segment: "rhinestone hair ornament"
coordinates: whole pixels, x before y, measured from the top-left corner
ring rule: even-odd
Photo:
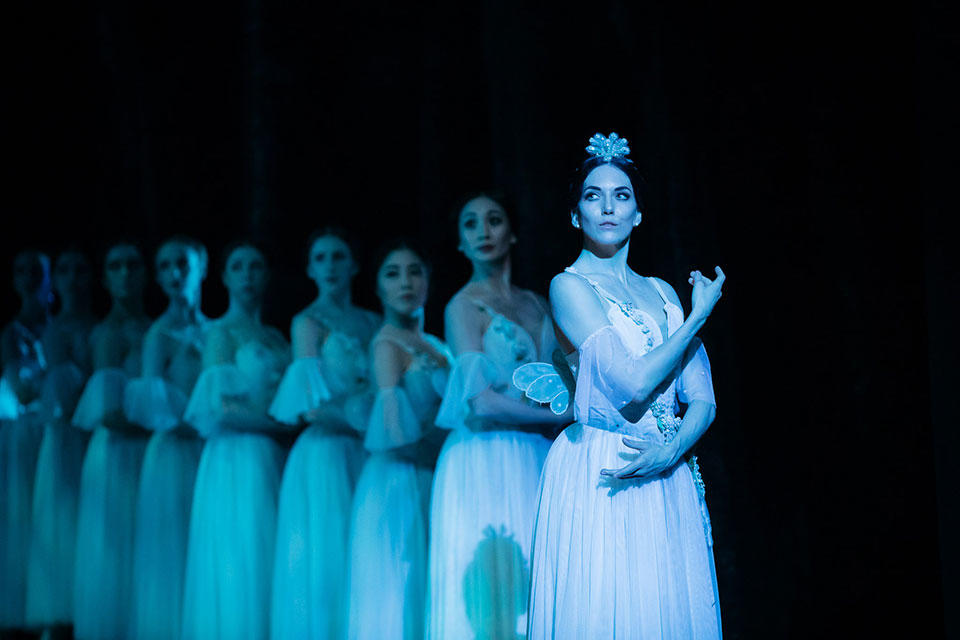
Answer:
[[[616,132],[611,132],[609,137],[604,137],[601,133],[597,133],[590,138],[588,146],[584,149],[591,155],[600,158],[605,162],[609,162],[615,158],[620,158],[627,162],[633,162],[626,157],[631,152],[626,138],[621,138]]]

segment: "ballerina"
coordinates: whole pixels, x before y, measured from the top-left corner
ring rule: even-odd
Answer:
[[[93,432],[82,466],[78,506],[76,559],[74,578],[74,636],[80,640],[125,637],[127,633],[133,583],[132,563],[134,517],[140,465],[147,440],[145,432],[127,421],[123,413],[123,394],[128,379],[141,371],[141,343],[150,321],[143,311],[144,263],[139,248],[127,243],[118,243],[108,249],[104,264],[104,284],[111,297],[111,308],[104,320],[95,326],[90,337],[94,373],[87,382],[73,416],[73,425]]]
[[[229,308],[223,316],[209,323],[203,355],[204,369],[194,387],[183,418],[206,439],[196,476],[189,531],[182,612],[181,637],[186,640],[241,639],[261,640],[269,635],[270,583],[272,574],[277,500],[284,450],[269,436],[283,427],[268,417],[267,410],[289,356],[289,347],[281,332],[262,323],[260,313],[268,278],[266,258],[252,243],[234,243],[226,252],[221,278],[229,294]]]
[[[446,383],[452,355],[440,340],[422,331],[423,311],[428,289],[428,271],[421,256],[402,241],[387,250],[378,265],[377,292],[384,308],[385,322],[371,343],[373,373],[378,389],[364,443],[370,454],[358,482],[351,517],[349,591],[350,613],[348,637],[354,640],[422,640],[424,631],[429,504],[433,467],[444,432],[432,426]]]
[[[287,370],[269,413],[286,424],[307,426],[294,445],[285,468],[281,490],[278,516],[276,557],[273,584],[271,633],[273,640],[311,638],[344,638],[347,626],[346,561],[350,512],[355,483],[365,457],[358,433],[364,430],[372,399],[367,360],[368,343],[380,324],[380,316],[351,304],[351,283],[358,270],[354,254],[342,231],[327,228],[312,235],[308,243],[307,275],[316,283],[317,299],[292,319],[291,334],[295,359]]]
[[[698,271],[691,272],[692,311],[685,321],[676,292],[661,279],[640,277],[627,266],[630,236],[639,221],[636,170],[626,156],[629,150],[623,138],[593,136],[588,156],[571,188],[572,225],[583,232],[583,250],[575,262],[551,282],[550,299],[556,322],[579,356],[574,403],[577,423],[568,427],[552,445],[543,473],[534,545],[528,638],[532,640],[568,638],[614,639],[625,638],[720,638],[719,606],[708,521],[699,472],[683,458],[713,420],[715,406],[707,354],[696,337],[720,296],[724,275],[718,266],[713,282]],[[687,405],[683,418],[677,417],[677,399]]]
[[[53,286],[61,307],[44,332],[42,340],[49,366],[41,392],[41,411],[44,433],[37,464],[33,501],[33,528],[29,553],[26,614],[28,627],[63,631],[73,620],[73,588],[80,476],[89,433],[69,423],[91,368],[90,336],[96,321],[91,309],[91,266],[85,255],[77,250],[66,250],[57,257],[53,271]]]
[[[452,430],[439,456],[432,495],[429,564],[427,637],[436,640],[450,640],[474,637],[513,638],[524,629],[529,578],[528,565],[540,470],[551,442],[541,433],[551,433],[571,420],[569,415],[558,416],[548,409],[527,404],[509,381],[515,367],[534,360],[549,359],[556,345],[551,319],[544,299],[510,283],[511,265],[510,247],[515,241],[508,216],[500,202],[485,195],[468,198],[458,213],[460,249],[472,263],[473,277],[448,303],[445,314],[446,339],[457,358],[436,421],[439,426]]]
[[[0,355],[3,369],[0,381],[0,595],[0,629],[24,629],[28,554],[31,535],[31,513],[35,472],[42,435],[39,398],[47,363],[40,337],[47,325],[49,306],[51,301],[49,260],[46,255],[33,251],[23,251],[14,258],[13,286],[21,301],[19,313],[0,333]]]
[[[125,394],[125,412],[129,420],[155,432],[148,443],[141,472],[135,528],[133,609],[128,637],[140,639],[177,639],[180,633],[184,570],[195,478],[203,441],[181,420],[188,396],[201,372],[206,319],[200,310],[201,286],[207,270],[207,253],[204,246],[191,238],[176,236],[161,245],[155,256],[156,279],[169,301],[166,311],[150,326],[144,340],[142,377],[129,381]]]

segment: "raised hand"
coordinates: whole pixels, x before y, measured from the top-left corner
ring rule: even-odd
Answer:
[[[721,289],[726,276],[720,267],[715,266],[716,278],[711,280],[697,270],[691,272],[688,282],[693,285],[693,290],[691,295],[692,305],[691,315],[704,320],[709,316],[722,294]]]

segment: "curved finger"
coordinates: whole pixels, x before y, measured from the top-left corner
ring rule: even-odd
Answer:
[[[716,280],[717,282],[721,282],[722,283],[725,279],[725,274],[721,268],[720,266],[715,266],[715,271],[717,275]]]
[[[643,450],[647,448],[647,444],[644,438],[632,438],[628,436],[624,436],[622,439],[622,443],[626,446],[638,450]]]

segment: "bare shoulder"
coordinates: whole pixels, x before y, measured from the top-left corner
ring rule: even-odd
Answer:
[[[382,388],[395,386],[399,383],[406,368],[409,355],[392,339],[383,336],[379,331],[372,341],[371,351],[374,376],[378,386]]]
[[[450,299],[445,308],[445,319],[455,319],[462,321],[470,319],[481,319],[485,316],[477,301],[465,289],[461,289]]]
[[[588,283],[581,277],[567,272],[560,272],[551,280],[549,292],[550,301],[552,305],[556,306],[559,302],[580,299],[585,299],[596,298],[595,293]]]

